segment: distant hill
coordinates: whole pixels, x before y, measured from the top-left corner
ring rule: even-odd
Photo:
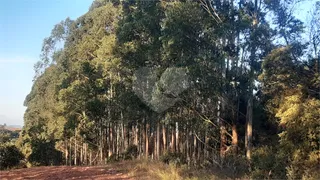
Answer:
[[[3,124],[5,125],[0,125],[0,129],[5,129],[11,131],[18,131],[16,130],[20,131],[22,128],[22,126],[18,125],[9,125]]]

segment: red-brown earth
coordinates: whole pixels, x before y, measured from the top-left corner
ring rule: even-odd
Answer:
[[[122,163],[115,163],[117,164],[102,166],[93,166],[89,167],[85,166],[58,166],[36,167],[3,171],[0,171],[0,179],[3,180],[25,179],[38,180],[57,180],[78,179],[85,180],[83,179],[98,180],[126,180],[137,179],[129,176],[128,170],[121,169]]]

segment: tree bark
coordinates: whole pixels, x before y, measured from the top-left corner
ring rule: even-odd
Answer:
[[[175,152],[175,146],[176,148],[175,143],[175,127],[172,127],[171,134],[171,152]]]
[[[160,119],[158,119],[157,126],[157,130],[156,145],[156,159],[160,160],[159,159],[160,155]]]
[[[176,130],[176,144],[175,142],[176,146],[176,152],[180,152],[180,151],[179,147],[180,149],[179,144],[179,129],[178,122],[176,122],[176,127],[175,132]]]
[[[74,143],[75,144],[74,147],[74,158],[75,156],[74,160],[74,164],[76,167],[77,163],[77,146],[76,135],[76,131],[75,129]]]
[[[253,108],[253,97],[254,77],[254,73],[253,64],[255,60],[256,56],[256,46],[255,42],[252,42],[250,56],[250,64],[249,91],[249,96],[247,105],[246,124],[246,143],[245,141],[246,149],[246,156],[248,160],[251,160],[252,142],[252,128]],[[258,8],[257,10],[258,5],[258,1],[256,0],[255,1],[254,7],[255,6],[254,10],[253,21],[253,25],[251,34],[254,34],[257,28],[259,18],[258,17]]]
[[[233,153],[236,154],[237,154],[238,148],[238,136],[237,127],[235,123],[233,123],[232,128],[232,145]]]
[[[163,136],[162,134],[163,140],[163,153],[167,151],[167,146],[166,133],[166,129],[165,124],[163,124],[162,128],[162,132]]]
[[[246,139],[245,143],[246,147],[246,156],[248,160],[251,160],[252,143],[252,97],[250,97],[248,101],[247,110],[247,115],[246,119],[247,117],[246,130]]]
[[[146,126],[146,144],[145,155],[146,159],[148,159],[149,153],[149,139],[148,134],[149,124],[147,121]]]
[[[68,163],[68,141],[65,141],[65,159],[66,163],[65,161],[67,167]]]
[[[135,125],[135,127],[134,130],[135,128],[134,134],[135,132],[134,139],[135,137],[134,142],[134,143],[137,147],[138,145],[138,125]]]
[[[112,132],[111,123],[109,123],[109,146],[108,151],[109,149],[108,156],[109,157],[111,157],[113,153],[113,137]]]

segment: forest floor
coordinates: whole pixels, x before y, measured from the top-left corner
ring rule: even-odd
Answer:
[[[135,161],[125,161],[113,163],[107,165],[101,166],[48,166],[36,167],[20,169],[16,169],[4,171],[0,171],[0,179],[3,180],[27,179],[38,180],[59,180],[78,179],[83,180],[87,179],[94,180],[136,180],[134,179],[143,180],[182,180],[187,179],[191,180],[212,179],[232,179],[227,176],[202,170],[192,170],[185,167],[177,167],[173,165],[169,165],[156,161],[133,160]]]

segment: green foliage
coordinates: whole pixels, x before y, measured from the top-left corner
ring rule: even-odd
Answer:
[[[252,171],[251,175],[253,179],[284,179],[286,178],[285,169],[285,165],[286,157],[281,157],[281,154],[277,153],[280,151],[274,147],[263,146],[258,148],[254,149],[252,159]]]
[[[8,169],[10,168],[17,167],[24,158],[23,154],[21,152],[15,145],[9,144],[0,144],[0,170]]]
[[[266,59],[263,65],[264,71],[260,78],[264,84],[263,89],[265,94],[270,96],[267,106],[269,113],[273,114],[282,129],[278,136],[280,137],[278,152],[282,158],[273,160],[275,162],[286,162],[278,168],[285,168],[287,173],[286,176],[290,179],[313,178],[318,177],[319,173],[313,168],[317,165],[313,164],[320,159],[313,156],[319,153],[319,133],[320,105],[320,101],[316,92],[318,91],[312,80],[317,79],[317,70],[312,71],[316,64],[312,64],[313,60],[308,61],[310,65],[295,63],[294,58],[289,48],[281,48],[272,52]],[[278,166],[274,163],[274,169]],[[264,170],[267,168],[259,168]],[[284,177],[280,173],[280,177]]]
[[[319,153],[320,142],[319,141],[320,137],[319,133],[320,129],[319,125],[320,113],[318,110],[320,109],[320,100],[314,99],[303,99],[298,90],[297,94],[290,96],[286,97],[283,104],[280,108],[276,116],[280,118],[280,123],[284,125],[286,128],[283,132],[279,134],[280,138],[280,144],[282,148],[281,150],[288,154],[289,158],[289,162],[287,168],[287,174],[290,179],[297,179],[309,176],[312,177],[319,177],[319,172],[313,167],[317,167],[316,162],[319,162],[320,158],[315,155]]]

